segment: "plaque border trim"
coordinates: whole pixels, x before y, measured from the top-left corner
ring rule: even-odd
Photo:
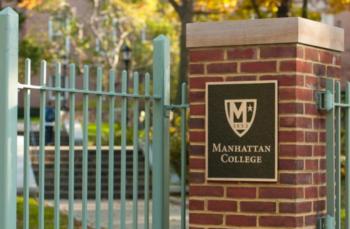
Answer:
[[[231,82],[233,81],[227,82],[206,82],[205,87],[205,176],[206,180],[211,181],[244,181],[251,182],[255,181],[262,182],[277,182],[278,166],[278,153],[279,149],[278,140],[278,80],[262,80],[260,81],[243,81]],[[275,87],[275,165],[274,178],[217,178],[208,176],[208,87],[211,85],[221,85],[244,84],[270,84],[272,83]]]

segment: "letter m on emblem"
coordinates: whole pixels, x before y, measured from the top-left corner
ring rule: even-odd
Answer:
[[[252,125],[254,121],[256,113],[257,107],[257,100],[255,99],[233,99],[231,100],[225,100],[225,110],[226,116],[228,123],[232,129],[239,137],[243,137],[248,131]]]

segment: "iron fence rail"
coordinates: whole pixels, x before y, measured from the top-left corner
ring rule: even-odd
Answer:
[[[335,229],[350,228],[350,193],[349,189],[350,181],[350,114],[350,83],[347,83],[345,89],[345,100],[342,99],[340,82],[333,79],[326,79],[326,89],[318,94],[319,101],[318,105],[319,109],[327,111],[326,118],[326,166],[327,172],[326,176],[327,192],[327,213],[326,220],[324,227],[328,229]],[[341,154],[343,147],[344,147],[346,161],[345,162],[345,200],[345,220],[342,222],[342,173],[342,158]],[[345,131],[344,135],[345,145],[342,145],[341,139],[343,135],[342,132],[342,126]],[[341,117],[344,110],[344,120]],[[346,125],[342,125],[344,121]]]
[[[67,93],[69,101],[68,131],[69,135],[68,208],[68,218],[67,229],[75,228],[75,212],[74,208],[75,200],[75,153],[76,149],[75,136],[75,120],[77,108],[77,95],[82,95],[82,151],[83,155],[82,164],[82,229],[88,229],[88,149],[89,102],[92,96],[96,102],[95,119],[96,128],[95,201],[95,228],[99,229],[102,225],[101,219],[102,121],[104,97],[107,101],[108,123],[109,130],[108,139],[108,229],[114,228],[115,217],[114,210],[114,158],[115,150],[114,131],[116,121],[121,123],[121,166],[120,195],[120,228],[126,229],[126,159],[128,120],[127,103],[132,103],[133,147],[132,212],[132,229],[139,228],[138,222],[139,170],[138,166],[139,140],[139,124],[140,102],[144,104],[145,116],[144,127],[145,135],[143,139],[145,143],[144,152],[145,157],[144,180],[144,229],[169,229],[169,109],[180,109],[182,118],[181,125],[181,228],[186,229],[186,108],[186,84],[182,84],[182,99],[180,105],[170,105],[170,62],[169,41],[165,36],[159,36],[154,41],[153,74],[153,94],[151,94],[151,74],[145,74],[144,85],[145,89],[142,95],[139,90],[139,76],[137,72],[133,73],[133,92],[129,94],[127,82],[128,74],[125,70],[121,75],[121,92],[115,91],[116,71],[110,70],[107,75],[109,79],[108,88],[103,91],[102,80],[104,75],[101,67],[97,67],[95,90],[89,87],[90,78],[90,68],[86,65],[83,69],[83,89],[76,88],[76,67],[73,63],[69,65],[69,84],[67,88],[61,87],[62,67],[60,63],[55,64],[55,85],[51,87],[47,86],[47,61],[42,61],[40,67],[40,85],[31,85],[31,61],[26,59],[24,69],[24,84],[17,82],[18,70],[18,48],[14,41],[18,41],[18,14],[8,8],[0,12],[0,34],[6,34],[0,38],[0,76],[2,83],[0,87],[0,128],[4,131],[0,138],[0,206],[6,206],[6,210],[0,208],[0,228],[16,229],[16,184],[12,181],[16,179],[16,154],[17,135],[16,131],[18,102],[17,97],[18,90],[22,90],[24,95],[24,168],[23,191],[24,200],[23,213],[23,229],[30,229],[29,186],[30,162],[31,96],[32,91],[39,91],[40,97],[39,143],[38,153],[39,157],[38,208],[38,229],[46,228],[45,215],[45,152],[46,144],[45,121],[48,92],[52,91],[54,95],[54,111],[55,115],[54,128],[54,219],[53,224],[55,229],[61,228],[60,197],[61,161],[61,127],[63,123],[61,119],[62,93]],[[121,108],[121,119],[117,120],[115,110],[118,100]],[[152,148],[153,167],[151,178],[150,155],[150,148]],[[150,213],[150,200],[154,205]],[[152,183],[152,199],[149,195]],[[150,221],[150,215],[154,216]]]

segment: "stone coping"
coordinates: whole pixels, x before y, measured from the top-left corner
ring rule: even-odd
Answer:
[[[187,39],[186,44],[188,48],[231,46],[253,45],[270,44],[298,43],[336,51],[344,51],[344,29],[332,26],[315,21],[297,17],[290,17],[288,18],[281,18],[231,21],[215,22],[193,23],[187,24]]]

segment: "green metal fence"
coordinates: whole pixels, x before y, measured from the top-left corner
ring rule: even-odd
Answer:
[[[333,229],[350,228],[350,173],[350,119],[350,83],[346,84],[344,97],[342,96],[340,82],[332,79],[326,79],[326,89],[318,94],[318,108],[327,112],[326,119],[326,144],[327,192],[327,214],[325,218],[320,221],[320,228]],[[342,176],[341,172],[342,162],[342,151],[345,152],[345,164],[344,164],[346,173],[344,182],[342,182]],[[342,203],[345,203],[345,218],[342,218]],[[342,193],[342,185],[345,185],[345,190],[343,187],[343,196]],[[340,140],[344,137],[344,145]]]
[[[31,92],[40,91],[39,178],[38,215],[39,229],[44,229],[47,225],[44,219],[45,207],[45,115],[46,99],[48,92],[53,92],[55,96],[55,120],[54,127],[55,131],[54,140],[55,151],[54,168],[54,229],[60,228],[60,168],[61,122],[60,118],[61,100],[61,93],[69,93],[69,198],[68,223],[65,228],[73,229],[75,214],[73,206],[75,202],[74,193],[74,158],[75,151],[74,132],[74,119],[77,108],[76,103],[77,95],[82,95],[82,119],[83,139],[82,180],[82,229],[88,228],[88,149],[89,100],[95,99],[96,105],[96,175],[95,191],[96,195],[95,204],[95,228],[101,228],[101,146],[102,118],[103,112],[108,112],[109,130],[114,130],[115,122],[121,122],[121,166],[120,195],[120,228],[126,229],[126,152],[127,140],[126,133],[128,129],[128,103],[132,104],[132,116],[129,120],[133,122],[133,155],[132,228],[138,228],[138,169],[137,165],[139,148],[139,125],[138,120],[140,109],[140,103],[144,104],[145,113],[144,138],[145,146],[144,207],[143,211],[144,223],[144,228],[165,229],[169,227],[169,111],[173,109],[180,109],[182,118],[181,127],[182,134],[181,153],[181,228],[186,228],[186,107],[186,84],[182,88],[182,103],[178,105],[170,105],[170,62],[169,41],[165,36],[159,36],[154,41],[153,77],[147,73],[144,82],[144,94],[139,94],[139,73],[133,73],[133,93],[129,92],[127,83],[128,73],[123,71],[120,78],[114,69],[109,71],[109,86],[108,90],[103,90],[102,81],[104,74],[102,68],[98,67],[96,71],[96,88],[90,88],[89,80],[91,79],[89,66],[84,66],[83,73],[83,89],[76,88],[76,67],[73,63],[69,65],[69,88],[61,87],[62,66],[58,62],[55,66],[55,86],[47,86],[47,63],[42,60],[40,70],[40,85],[31,85],[31,63],[29,59],[25,61],[25,83],[18,83],[18,15],[10,8],[5,8],[0,14],[0,130],[0,228],[16,229],[16,175],[18,90],[22,90],[24,94],[24,184],[23,189],[24,203],[23,216],[18,216],[23,218],[23,229],[29,229],[29,193],[30,145],[29,141],[31,118],[30,112],[31,104]],[[114,201],[114,131],[109,131],[108,198],[108,228],[112,229],[115,216]],[[117,120],[115,113],[116,104],[121,104],[121,119]],[[116,77],[121,79],[121,91],[115,91]],[[151,169],[149,160],[151,147],[153,160]],[[103,110],[103,104],[108,100],[108,111]],[[153,78],[153,93],[151,93],[151,78]],[[151,188],[153,198],[149,195]],[[151,212],[150,202],[153,206]]]

